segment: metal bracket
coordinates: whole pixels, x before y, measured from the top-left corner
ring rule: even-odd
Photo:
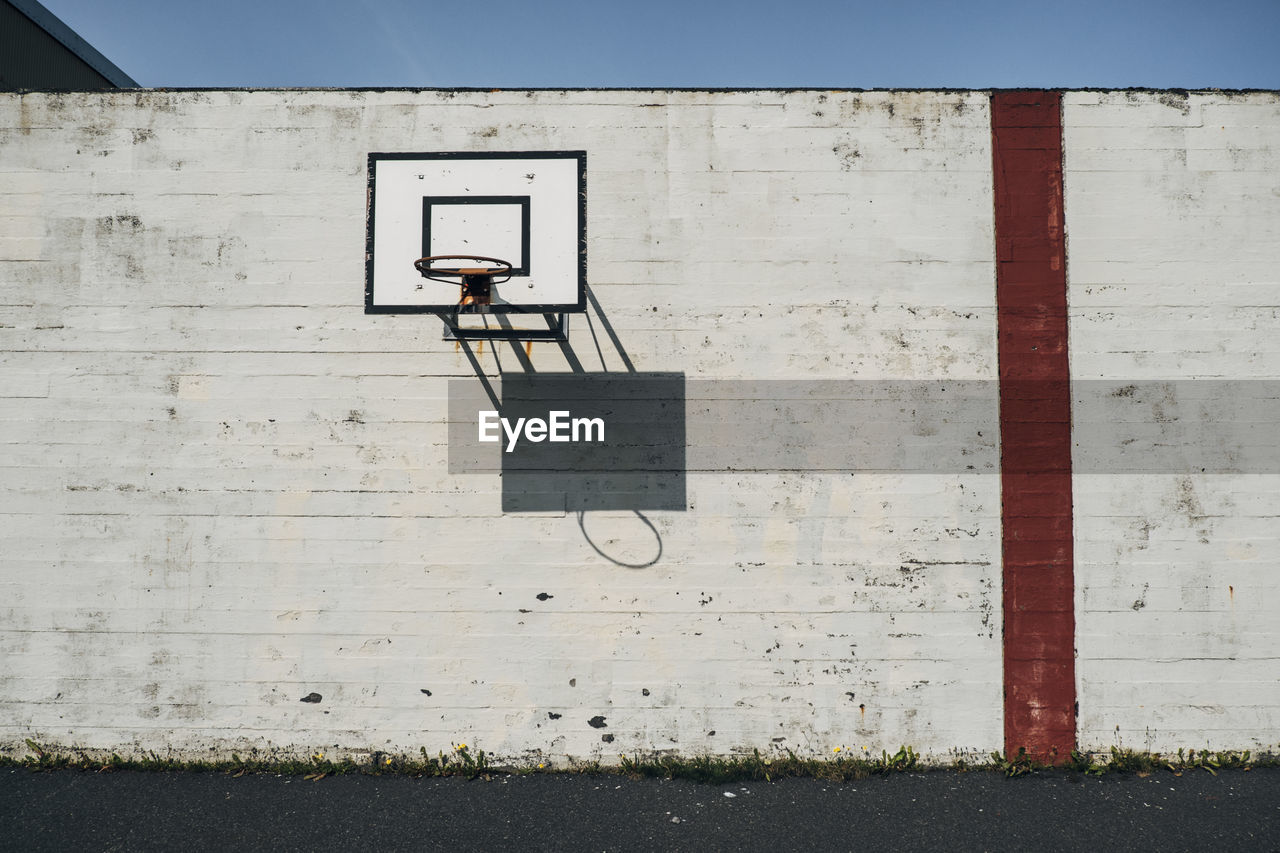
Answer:
[[[439,314],[444,324],[442,340],[498,340],[521,341],[549,341],[568,342],[568,313],[554,314],[549,313],[541,315],[547,324],[547,329],[525,329],[512,327],[505,314],[486,314],[482,316],[495,318],[499,325],[495,327],[463,327],[458,324],[459,311]]]

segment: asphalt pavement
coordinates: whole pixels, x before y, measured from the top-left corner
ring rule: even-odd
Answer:
[[[988,771],[899,773],[848,783],[828,783],[807,779],[715,785],[603,775],[494,776],[484,779],[346,775],[312,781],[296,776],[179,772],[34,771],[13,767],[0,769],[0,848],[18,850],[424,850],[673,851],[770,850],[894,851],[898,850],[1053,851],[1144,850],[1177,851],[1280,851],[1280,768],[1173,773],[1086,775],[1054,771],[1013,779]]]

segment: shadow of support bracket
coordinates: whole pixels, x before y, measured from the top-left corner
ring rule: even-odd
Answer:
[[[517,328],[512,326],[505,315],[498,314],[490,315],[496,319],[498,325],[493,327],[487,325],[481,328],[460,326],[458,322],[459,311],[439,313],[444,325],[442,340],[495,340],[518,341],[549,341],[568,342],[568,315],[564,313],[546,313],[541,315],[547,325],[546,329],[538,328],[533,329]]]

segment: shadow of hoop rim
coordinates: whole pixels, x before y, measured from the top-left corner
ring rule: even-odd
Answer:
[[[615,558],[604,552],[591,538],[585,527],[585,510],[578,510],[577,514],[579,527],[585,540],[597,554],[618,566],[634,569],[641,569],[653,566],[661,559],[663,552],[663,543],[662,538],[654,523],[638,510],[631,510],[650,530],[654,535],[658,548],[657,554],[648,562],[640,563],[629,563]]]

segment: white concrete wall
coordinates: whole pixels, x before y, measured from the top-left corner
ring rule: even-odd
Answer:
[[[0,94],[0,747],[15,748],[27,737],[56,744],[206,753],[251,747],[435,750],[463,740],[506,757],[611,757],[636,750],[727,753],[747,749],[916,748],[933,757],[1000,748],[999,482],[991,475],[690,471],[688,512],[652,512],[663,554],[649,569],[624,569],[596,555],[573,513],[501,514],[499,478],[445,472],[445,383],[475,373],[431,317],[364,315],[365,157],[369,151],[587,149],[590,282],[604,312],[573,320],[570,350],[587,370],[683,371],[689,379],[992,379],[996,376],[989,121],[986,93],[358,92]],[[1175,395],[1225,380],[1279,380],[1280,100],[1274,94],[1066,93],[1064,107],[1072,378],[1116,385],[1177,380],[1151,419],[1177,440],[1193,406]],[[1277,518],[1280,475],[1263,465],[1228,474],[1161,469],[1101,474],[1078,447],[1075,506],[1080,742],[1085,748],[1275,748],[1280,716]],[[590,513],[582,524],[621,560],[643,563],[657,552],[653,535],[635,515]],[[559,346],[535,343],[530,361],[539,372],[571,368]],[[488,374],[524,369],[508,346],[478,355]]]
[[[1177,447],[1189,435],[1210,436],[1196,424],[1238,425],[1260,406],[1240,399],[1254,392],[1275,398],[1280,376],[1280,97],[1274,94],[1069,93],[1064,97],[1065,203],[1068,240],[1071,368],[1074,380],[1121,391],[1135,382],[1142,399],[1121,395],[1113,406],[1118,421],[1143,411],[1157,441]],[[1223,445],[1223,457],[1239,459],[1235,473],[1156,464],[1127,473],[1105,473],[1080,462],[1086,449],[1078,441],[1075,497],[1079,735],[1082,747],[1105,750],[1112,745],[1165,751],[1183,748],[1276,749],[1280,744],[1280,484],[1273,452]],[[1256,440],[1275,448],[1274,420]],[[1225,380],[1264,380],[1226,389]],[[1178,380],[1155,392],[1153,380]]]
[[[910,744],[934,758],[1001,747],[999,479],[992,475],[690,472],[688,512],[648,513],[661,537],[662,558],[649,569],[621,569],[590,549],[575,514],[500,514],[498,477],[451,477],[445,472],[445,382],[475,374],[432,317],[363,314],[366,154],[372,151],[587,149],[590,284],[636,369],[684,372],[689,379],[993,379],[996,371],[989,118],[986,93],[358,92],[143,92],[0,95],[0,740],[192,753],[259,747],[435,750],[463,741],[505,757],[604,757],[657,748],[689,754],[792,748],[803,754]],[[653,535],[633,514],[587,514],[587,532],[621,556],[644,562],[657,550]],[[571,349],[588,371],[625,366],[595,313],[573,321]],[[536,343],[531,360],[539,372],[570,369],[560,347]],[[522,370],[510,348],[499,349],[502,370]],[[489,344],[479,359],[490,374],[500,367]]]

